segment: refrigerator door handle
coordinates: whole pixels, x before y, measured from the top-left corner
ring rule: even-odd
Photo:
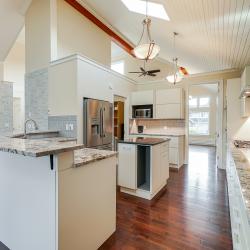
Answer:
[[[102,117],[103,119],[102,111],[102,107],[100,110],[100,137],[102,137],[102,132],[103,134],[102,128],[103,121]]]
[[[102,137],[105,137],[105,131],[104,133],[105,129],[105,124],[104,126],[105,122],[105,114],[104,116],[105,112],[105,107],[103,108],[102,117]]]

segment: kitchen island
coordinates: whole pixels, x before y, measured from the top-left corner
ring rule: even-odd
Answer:
[[[166,185],[169,177],[169,139],[136,137],[136,138],[122,140],[118,142],[118,184],[120,187],[120,191],[143,198],[150,200]]]
[[[12,250],[66,250],[71,249],[78,250],[87,249],[92,250],[96,249],[115,231],[116,213],[116,152],[91,149],[87,149],[73,141],[58,138],[36,139],[25,139],[0,137],[0,237],[0,241]]]

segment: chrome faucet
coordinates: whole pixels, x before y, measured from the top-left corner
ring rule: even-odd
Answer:
[[[29,122],[33,122],[35,130],[38,130],[38,126],[35,120],[31,119],[27,119],[24,124],[24,138],[26,138],[27,134],[27,125]]]

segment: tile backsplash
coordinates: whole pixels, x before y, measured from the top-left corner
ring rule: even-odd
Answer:
[[[163,130],[161,129],[168,130],[173,130],[184,131],[185,129],[185,120],[180,120],[178,119],[174,120],[169,120],[163,119],[165,120],[155,119],[130,119],[129,122],[130,133],[136,133],[137,129],[137,126],[144,126],[144,130],[152,130],[150,129],[157,130]]]
[[[37,122],[39,130],[47,130],[48,128],[48,70],[49,69],[45,68],[44,69],[40,69],[25,75],[25,117],[26,119],[31,118],[35,120]]]
[[[73,115],[70,115],[66,116],[49,116],[48,119],[48,124],[49,130],[55,130],[59,131],[60,136],[73,138],[77,138],[77,117]]]
[[[0,134],[3,133],[11,133],[13,130],[13,84],[9,82],[1,82],[0,80]]]

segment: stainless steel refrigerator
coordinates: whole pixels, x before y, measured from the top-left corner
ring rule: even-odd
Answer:
[[[85,98],[83,102],[83,112],[84,110],[83,119],[83,142],[86,147],[102,149],[112,150],[112,138],[113,130],[112,126],[113,122],[113,104],[108,102],[94,99],[89,99]]]

